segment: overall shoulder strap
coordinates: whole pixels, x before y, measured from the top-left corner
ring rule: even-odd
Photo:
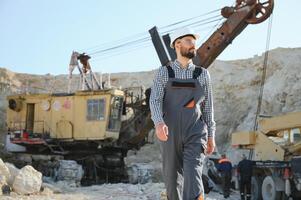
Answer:
[[[167,67],[168,71],[168,77],[171,78],[175,78],[175,74],[173,69],[172,69],[170,65],[165,66]]]
[[[195,69],[193,73],[193,79],[197,79],[200,75],[202,72],[202,68],[200,67],[195,67]]]

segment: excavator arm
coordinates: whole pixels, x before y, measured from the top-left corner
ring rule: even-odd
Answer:
[[[271,14],[273,10],[274,4],[274,0],[237,0],[235,6],[231,7],[224,7],[221,11],[222,16],[226,18],[225,22],[197,49],[197,56],[193,60],[194,64],[201,67],[208,68],[211,64],[223,51],[242,31],[246,28],[248,24],[255,24],[260,23],[267,19]],[[154,45],[162,65],[167,65],[170,61],[175,59],[174,54],[170,53],[174,50],[169,47],[167,40],[171,40],[168,37],[164,36],[163,39],[160,38],[158,33],[156,27],[149,30]],[[160,41],[164,40],[164,44]]]

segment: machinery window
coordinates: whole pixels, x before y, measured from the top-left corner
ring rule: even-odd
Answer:
[[[88,121],[97,120],[104,120],[105,116],[105,99],[91,99],[87,100],[87,119]]]
[[[114,96],[111,100],[111,106],[109,122],[108,126],[108,130],[113,131],[119,131],[121,124],[121,117],[123,105],[123,98],[119,96]]]
[[[292,142],[297,142],[301,141],[300,129],[299,128],[295,128],[291,130],[291,131],[293,135],[292,139],[293,137],[293,140]]]

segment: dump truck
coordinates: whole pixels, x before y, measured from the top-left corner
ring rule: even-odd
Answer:
[[[292,112],[289,113],[267,118],[263,118],[258,121],[259,127],[257,131],[250,131],[236,132],[232,134],[232,146],[239,149],[250,150],[250,159],[254,161],[254,165],[252,181],[252,198],[255,200],[265,199],[263,200],[290,199],[288,198],[301,199],[301,112]]]

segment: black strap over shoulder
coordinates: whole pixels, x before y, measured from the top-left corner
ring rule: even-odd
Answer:
[[[198,67],[195,67],[195,69],[193,73],[193,79],[197,79],[200,75],[202,72],[202,68]]]
[[[171,78],[175,78],[175,74],[173,69],[172,69],[170,65],[165,66],[167,67],[168,71],[168,77]]]

